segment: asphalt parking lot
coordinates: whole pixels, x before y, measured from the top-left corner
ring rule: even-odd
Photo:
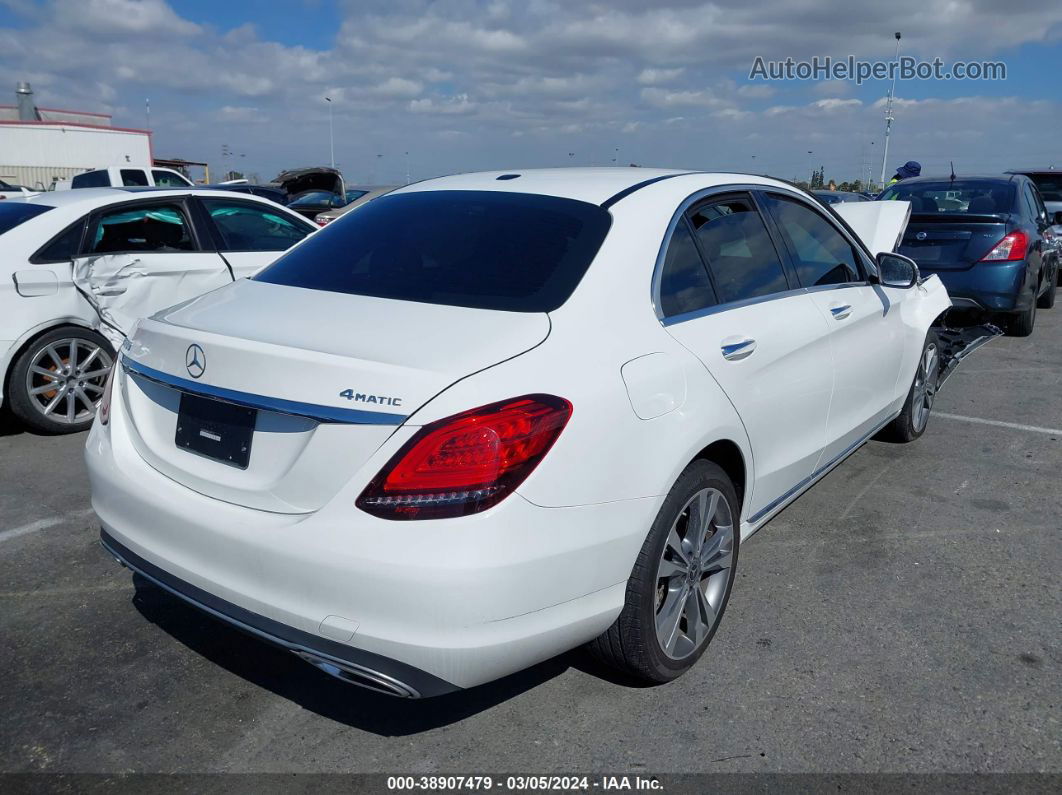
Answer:
[[[709,653],[689,675],[664,687],[643,688],[616,679],[578,651],[486,687],[436,700],[405,703],[337,683],[291,656],[230,630],[148,585],[135,590],[133,579],[100,549],[81,456],[84,436],[39,438],[7,423],[0,435],[0,670],[0,771],[78,772],[316,771],[430,773],[609,771],[639,773],[767,771],[813,772],[1062,771],[1062,613],[1060,579],[1062,568],[1062,309],[1041,312],[1030,339],[999,338],[967,359],[944,388],[926,436],[909,446],[870,442],[744,545],[732,602]]]

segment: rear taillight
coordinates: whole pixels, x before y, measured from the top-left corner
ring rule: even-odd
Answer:
[[[452,416],[424,426],[397,452],[355,501],[359,508],[378,517],[397,520],[430,519],[453,517],[480,512],[496,504],[512,493],[537,466],[554,443],[570,418],[573,409],[569,401],[554,396],[535,394],[495,403]]]
[[[116,361],[112,366],[106,379],[98,410],[98,414],[101,425],[107,425],[109,421],[113,384],[115,373],[119,366]]]
[[[980,261],[1004,261],[1021,260],[1025,258],[1027,251],[1028,239],[1025,233],[1019,230],[1004,236]]]

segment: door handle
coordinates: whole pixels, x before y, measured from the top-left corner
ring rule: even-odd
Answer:
[[[831,315],[837,320],[842,320],[850,316],[852,308],[851,305],[844,305],[834,306],[830,307]]]
[[[750,338],[746,338],[736,342],[728,343],[724,342],[721,346],[721,351],[724,359],[731,361],[738,361],[746,358],[752,354],[756,347],[756,341]]]

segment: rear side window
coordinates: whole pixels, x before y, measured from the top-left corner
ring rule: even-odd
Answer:
[[[122,169],[120,172],[123,186],[148,186],[149,182],[145,171],[138,169]]]
[[[246,202],[210,199],[202,199],[203,204],[221,235],[224,251],[284,251],[302,239],[314,229],[309,224],[304,225],[271,210]]]
[[[77,175],[72,178],[71,184],[73,188],[108,187],[110,186],[109,176],[107,172],[102,170],[89,172]]]
[[[195,250],[189,224],[182,208],[177,205],[156,204],[148,206],[132,208],[128,207],[103,214],[97,222],[89,253],[148,252],[170,253]]]
[[[170,172],[158,170],[152,170],[152,176],[156,186],[175,187],[179,188],[188,187],[188,181],[183,179],[177,174]]]
[[[860,281],[860,270],[856,253],[853,247],[837,229],[818,213],[797,201],[771,193],[768,202],[768,206],[778,226],[786,246],[789,250],[801,284],[806,287],[841,284]]]
[[[670,317],[702,309],[716,304],[715,296],[705,267],[685,219],[680,219],[668,245],[660,277],[660,311],[664,317]]]
[[[428,303],[523,312],[552,311],[565,302],[580,281],[608,232],[611,216],[596,205],[570,199],[499,191],[424,191],[383,197],[368,203],[341,223],[327,226],[253,278],[258,281],[304,288]]]
[[[84,227],[85,217],[66,229],[49,243],[35,254],[31,261],[36,262],[59,262],[73,260],[77,255]]]
[[[0,203],[0,236],[27,220],[52,209],[50,206],[30,204],[24,202],[7,200]]]
[[[789,288],[781,263],[764,223],[751,199],[745,196],[720,200],[696,209],[689,214],[689,220],[706,259],[721,303],[740,301],[785,291]]]

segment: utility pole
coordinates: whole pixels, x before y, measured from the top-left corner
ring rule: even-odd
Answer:
[[[146,97],[145,101],[146,117],[147,129],[150,133],[151,129],[151,120],[150,99]]]
[[[890,91],[888,95],[885,116],[886,121],[880,181],[883,188],[884,187],[886,176],[887,160],[891,127],[893,120],[893,103],[895,95],[896,79],[896,73],[898,70],[898,58],[901,36],[901,32],[897,31],[894,35],[896,40],[896,47],[894,59],[894,69],[892,77],[892,83]]]
[[[334,148],[333,108],[332,98],[325,96],[324,99],[328,103],[329,115],[329,126],[330,148],[330,167],[335,169]]]

